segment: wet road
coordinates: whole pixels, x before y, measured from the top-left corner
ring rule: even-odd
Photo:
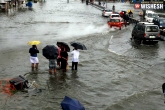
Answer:
[[[164,53],[165,42],[160,42],[156,45],[137,45],[130,41],[131,32],[133,25],[131,25],[121,30],[109,29],[107,25],[106,26],[107,19],[102,17],[100,10],[97,9],[91,6],[87,6],[79,1],[70,0],[69,5],[65,0],[57,1],[48,0],[44,3],[40,3],[34,4],[34,8],[33,11],[27,10],[17,11],[14,13],[9,15],[2,13],[0,13],[0,56],[0,72],[1,70],[0,78],[11,78],[20,75],[25,75],[29,81],[35,80],[42,90],[42,93],[31,93],[18,92],[9,98],[5,93],[0,93],[1,100],[0,109],[7,110],[11,109],[26,110],[34,109],[35,110],[60,110],[60,103],[65,95],[78,99],[83,104],[87,110],[164,110],[163,97],[161,87],[165,77],[164,72],[165,68]],[[48,44],[56,44],[57,41],[64,41],[68,43],[72,41],[78,41],[84,43],[88,49],[87,51],[81,51],[80,60],[78,71],[76,74],[71,72],[69,69],[65,76],[59,70],[57,76],[49,75],[48,72],[48,62],[42,55],[42,48]],[[28,50],[31,47],[26,43],[32,40],[40,40],[42,43],[38,47],[40,54],[38,55],[40,62],[38,71],[33,72],[30,70],[30,66]],[[116,3],[116,9],[120,9],[121,5],[124,10],[130,9],[129,4],[124,4]],[[69,52],[69,64],[71,67],[71,56]]]

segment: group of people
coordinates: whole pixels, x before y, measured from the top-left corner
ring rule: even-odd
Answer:
[[[67,71],[68,59],[68,54],[65,47],[59,44],[57,44],[58,48],[58,56],[56,59],[55,57],[49,58],[49,73],[52,74],[52,69],[55,75],[56,74],[56,70],[57,66],[58,65],[60,69],[62,69],[63,72],[66,72]],[[39,54],[39,50],[38,50],[36,45],[31,45],[33,46],[29,49],[30,57],[31,67],[33,71],[35,68],[38,69],[39,61],[37,55],[38,52]],[[75,46],[72,52],[71,51],[72,59],[72,70],[77,70],[78,67],[79,57],[80,54],[77,48]]]

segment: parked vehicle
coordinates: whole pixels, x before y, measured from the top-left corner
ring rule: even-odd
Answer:
[[[132,39],[140,41],[141,44],[143,41],[154,41],[155,43],[159,43],[158,42],[160,39],[160,31],[158,25],[154,25],[154,23],[142,22],[138,22],[140,23],[137,23],[134,27],[132,31]]]
[[[105,9],[103,10],[102,11],[102,16],[107,17],[108,17],[113,13],[112,10]]]
[[[108,24],[110,28],[115,27],[119,28],[120,31],[121,29],[124,24],[124,22],[119,18],[112,18],[108,20]],[[125,26],[126,26],[126,25],[125,24]]]
[[[158,18],[159,17],[158,14],[152,11],[146,11],[145,17],[144,17],[146,21],[152,23],[153,22],[153,18]]]

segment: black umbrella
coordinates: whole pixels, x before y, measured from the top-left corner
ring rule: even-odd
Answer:
[[[48,59],[56,59],[58,55],[58,48],[53,45],[48,45],[42,49],[42,52],[43,56],[47,58]]]
[[[64,46],[67,52],[70,52],[70,49],[67,43],[63,42],[57,42],[57,46],[58,45]]]
[[[86,46],[83,44],[79,42],[71,42],[71,44],[70,42],[71,46],[75,47],[75,48],[83,50],[87,50]]]

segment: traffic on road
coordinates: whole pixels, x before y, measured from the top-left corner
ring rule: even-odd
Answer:
[[[104,9],[102,12],[102,16],[107,17],[108,17],[108,24],[110,28],[115,27],[115,28],[119,28],[120,31],[124,25],[125,27],[131,23],[134,23],[135,25],[132,31],[132,38],[130,39],[133,39],[137,41],[141,44],[142,43],[148,42],[152,42],[154,44],[158,43],[160,40],[164,40],[165,32],[165,18],[157,16],[159,15],[153,11],[149,10],[146,10],[139,13],[139,20],[134,20],[136,21],[132,22],[133,16],[133,11],[131,10],[123,10],[119,12],[112,12],[112,10]]]

